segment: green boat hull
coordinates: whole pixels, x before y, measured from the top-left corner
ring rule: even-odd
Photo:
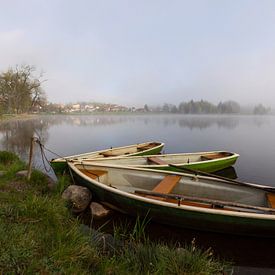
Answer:
[[[235,164],[238,158],[238,156],[234,157],[232,157],[228,159],[221,160],[217,160],[214,162],[202,162],[193,164],[191,163],[189,164],[179,165],[179,168],[186,168],[210,173],[225,169]],[[182,172],[181,170],[171,166],[156,166],[150,167],[150,165],[149,164],[146,168],[152,168],[156,170],[172,171],[177,172]],[[144,166],[142,167],[145,168]]]
[[[51,166],[57,176],[59,175],[66,174],[68,171],[68,167],[67,162],[64,158],[64,160],[56,161],[51,161]],[[156,155],[160,154],[162,150],[164,145],[154,148],[150,149],[143,152],[139,152],[127,155],[125,155],[126,157],[129,156],[139,156],[152,155]]]
[[[236,216],[202,212],[188,209],[183,209],[179,207],[170,207],[157,203],[153,203],[149,201],[143,200],[136,196],[129,197],[120,193],[108,191],[100,186],[94,184],[72,171],[75,183],[86,187],[90,189],[93,195],[93,198],[110,207],[121,212],[132,216],[147,217],[154,221],[173,226],[202,231],[206,231],[240,235],[263,237],[275,237],[275,224],[274,220],[261,218]]]
[[[66,161],[65,160],[63,161],[55,162],[51,162],[51,166],[54,171],[55,174],[57,175],[61,175],[68,172],[68,166]]]

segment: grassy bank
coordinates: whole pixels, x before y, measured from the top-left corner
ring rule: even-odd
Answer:
[[[223,263],[216,260],[210,251],[203,251],[195,247],[194,243],[187,247],[177,247],[170,245],[150,242],[144,234],[144,224],[138,220],[135,227],[130,232],[122,226],[115,229],[115,234],[108,250],[105,246],[106,236],[82,226],[77,218],[73,217],[60,195],[68,181],[64,178],[60,179],[59,183],[54,190],[48,190],[47,177],[38,171],[34,171],[29,182],[24,178],[15,176],[17,171],[25,169],[27,165],[15,156],[7,152],[0,152],[0,168],[1,172],[0,183],[0,274],[27,274],[38,273],[49,274],[53,273],[64,274],[180,274],[222,274],[226,267]]]

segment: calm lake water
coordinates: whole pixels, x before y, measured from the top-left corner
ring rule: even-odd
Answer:
[[[236,152],[241,155],[235,166],[235,170],[229,170],[223,175],[236,176],[242,180],[259,184],[275,186],[275,116],[219,116],[211,115],[207,116],[191,115],[119,115],[65,116],[40,116],[30,120],[4,122],[0,124],[0,149],[13,151],[20,155],[23,159],[27,160],[28,156],[31,137],[35,134],[41,138],[41,142],[51,151],[61,156],[76,154],[113,147],[144,142],[151,140],[161,141],[165,143],[165,153],[190,152],[200,151],[223,150]],[[194,236],[200,245],[207,247],[211,246],[221,255],[229,259],[233,259],[237,264],[243,265],[275,268],[275,259],[274,255],[275,245],[274,240],[267,240],[203,233],[173,229],[159,225],[152,225],[163,229],[164,234],[173,236],[184,241],[190,241]],[[44,168],[38,146],[35,150],[35,166],[43,170]],[[47,158],[51,159],[57,157],[53,153],[46,151]],[[253,269],[256,273],[257,275],[258,269]],[[267,275],[270,270],[265,269]],[[271,272],[275,272],[274,268]]]
[[[76,154],[113,147],[144,142],[150,140],[156,140],[165,142],[165,153],[189,152],[219,150],[225,150],[239,153],[240,157],[234,167],[238,178],[242,180],[275,186],[275,176],[274,172],[275,164],[275,116],[224,116],[166,115],[100,115],[86,116],[45,116],[23,121],[11,121],[0,124],[0,149],[14,151],[26,160],[28,158],[30,138],[33,134],[39,135],[46,148],[61,156]],[[36,148],[35,166],[42,168],[40,152]],[[48,159],[56,158],[54,154],[46,151]]]

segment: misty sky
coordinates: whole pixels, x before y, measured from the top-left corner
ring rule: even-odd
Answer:
[[[231,99],[243,104],[251,104],[262,103],[268,106],[275,106],[275,1],[259,0],[169,0],[105,0],[8,0],[0,0],[0,72],[18,64],[31,64],[44,71],[47,81],[43,85],[49,101],[56,103],[82,101],[93,101],[110,102],[134,106],[148,104],[177,103],[184,101],[205,99],[214,103]]]

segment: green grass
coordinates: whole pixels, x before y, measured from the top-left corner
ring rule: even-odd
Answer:
[[[6,172],[0,178],[0,274],[31,274],[35,273],[50,274],[166,274],[221,274],[226,266],[224,263],[217,261],[209,251],[202,251],[193,244],[189,248],[176,247],[172,245],[151,242],[146,236],[145,228],[149,220],[143,220],[137,219],[135,226],[131,228],[124,224],[115,228],[113,247],[109,250],[103,249],[102,242],[103,234],[96,234],[92,231],[88,234],[84,234],[79,220],[73,216],[60,196],[62,192],[70,182],[68,178],[61,178],[54,191],[47,190],[47,177],[35,169],[29,181],[15,176],[16,172],[26,168],[25,164],[16,157],[6,153],[0,152],[0,168]],[[95,239],[95,235],[100,236]]]
[[[49,193],[47,190],[47,177],[38,171],[34,170],[29,182],[24,179],[15,177],[15,172],[27,168],[24,164],[15,158],[14,161],[5,166],[5,174],[0,179],[0,224],[0,274],[18,273],[16,274],[37,273],[84,274],[90,274],[98,264],[99,260],[99,253],[95,247],[91,245],[87,236],[83,235],[79,228],[79,221],[73,217],[65,206],[65,202],[60,197],[59,192]],[[0,162],[3,169],[4,163]]]
[[[204,251],[198,248],[195,243],[195,240],[188,246],[183,247],[172,243],[164,243],[151,241],[146,237],[145,228],[149,220],[147,219],[142,221],[138,217],[134,225],[126,224],[116,226],[114,232],[115,239],[122,240],[124,241],[124,246],[118,246],[114,248],[112,256],[106,261],[101,263],[101,270],[102,274],[108,273],[109,274],[228,274],[231,270],[230,264],[223,261],[219,261],[213,257],[213,251],[210,249]]]

